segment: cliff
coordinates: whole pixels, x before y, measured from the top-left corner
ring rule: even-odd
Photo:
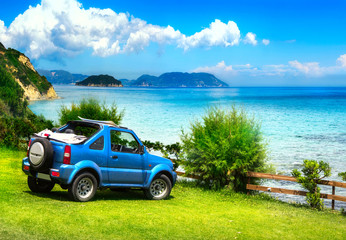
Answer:
[[[97,75],[99,76],[93,75],[80,82],[77,82],[76,85],[81,86],[101,87],[123,87],[122,83],[118,80],[111,76],[107,75]]]
[[[58,97],[52,85],[48,82],[46,78],[40,75],[35,69],[31,63],[29,58],[22,53],[16,50],[11,48],[7,49],[0,43],[0,64],[2,73],[4,76],[4,71],[8,73],[7,81],[15,81],[20,87],[23,91],[23,95],[22,98],[29,100],[35,100],[54,99]]]
[[[174,88],[189,87],[228,87],[228,84],[215,77],[214,75],[207,73],[190,73],[174,72],[169,73],[165,73],[157,77],[149,75],[143,75],[136,80],[130,81],[127,83],[131,86],[144,87],[170,87]]]

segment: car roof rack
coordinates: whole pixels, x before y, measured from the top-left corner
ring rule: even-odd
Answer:
[[[105,121],[95,120],[83,118],[79,116],[77,117],[83,121],[93,123],[99,123],[103,124],[110,125],[117,127],[120,127],[117,125],[112,121]]]

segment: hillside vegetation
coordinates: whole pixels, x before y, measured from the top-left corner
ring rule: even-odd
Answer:
[[[22,53],[16,50],[11,48],[7,49],[0,43],[0,58],[1,74],[7,73],[6,81],[10,81],[14,82],[13,85],[17,85],[23,89],[23,97],[29,100],[50,99],[57,98],[57,96],[52,85],[48,82],[46,78],[38,74],[32,65],[29,59]],[[5,91],[2,88],[1,92]],[[7,77],[11,75],[11,78]]]
[[[108,190],[98,191],[94,201],[84,203],[73,202],[69,199],[67,191],[56,186],[50,194],[35,194],[29,191],[26,181],[26,176],[21,169],[21,159],[25,156],[25,152],[12,151],[0,148],[0,177],[0,207],[1,211],[0,220],[0,239],[168,239],[295,239],[344,239],[346,232],[346,218],[339,213],[334,213],[330,211],[316,211],[303,207],[277,201],[263,195],[251,196],[223,191],[209,191],[197,187],[192,183],[178,182],[172,191],[171,196],[168,200],[156,201],[146,200],[142,191],[134,190],[127,192],[115,192]]]
[[[45,128],[50,128],[53,126],[51,121],[44,120],[44,117],[34,115],[28,107],[28,99],[32,99],[30,95],[26,94],[34,94],[33,98],[40,97],[46,97],[50,94],[57,95],[49,82],[38,74],[32,66],[30,62],[25,62],[26,57],[19,52],[13,49],[5,49],[3,45],[0,44],[0,146],[2,145],[10,147],[25,148],[31,134]]]

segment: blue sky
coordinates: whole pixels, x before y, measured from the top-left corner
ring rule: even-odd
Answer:
[[[117,78],[136,78],[143,74],[159,75],[165,72],[175,71],[190,72],[210,72],[233,86],[346,86],[346,1],[220,1],[180,1],[136,1],[46,0],[41,1],[27,0],[19,0],[15,5],[8,1],[1,2],[0,12],[0,40],[7,47],[17,48],[31,58],[35,67],[45,69],[63,69],[74,73],[93,74],[110,74]]]

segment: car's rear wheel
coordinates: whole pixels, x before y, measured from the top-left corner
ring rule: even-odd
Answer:
[[[41,193],[49,193],[53,188],[55,184],[54,182],[49,181],[41,179],[28,176],[28,185],[29,187],[32,192]]]
[[[71,185],[68,190],[70,197],[75,201],[85,202],[91,200],[94,196],[96,192],[97,188],[97,181],[94,175],[88,172],[86,172],[77,176]]]
[[[162,174],[159,176],[154,178],[154,179],[151,183],[149,188],[148,189],[144,189],[144,192],[147,198],[153,200],[157,200],[166,199],[170,194],[172,188],[172,184],[170,180],[166,175]]]

